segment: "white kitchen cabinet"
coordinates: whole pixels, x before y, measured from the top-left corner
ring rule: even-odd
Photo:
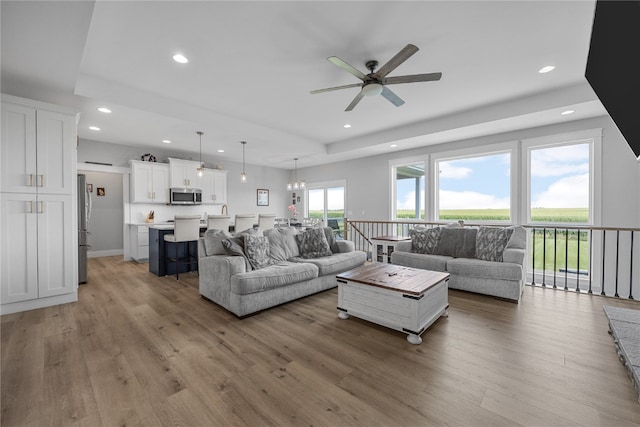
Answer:
[[[160,203],[164,204],[169,203],[169,165],[161,163],[149,162],[130,160],[131,168],[131,203]]]
[[[198,168],[201,164],[196,161],[185,160],[181,159],[169,158],[170,178],[170,187],[175,188],[200,188],[199,185],[200,178],[198,175]]]
[[[225,171],[214,169],[204,169],[203,176],[199,178],[200,187],[202,190],[202,204],[227,204],[227,171]]]
[[[20,99],[3,95],[2,110],[2,142],[0,156],[2,168],[1,167],[0,187],[2,192],[51,194],[71,194],[76,184],[75,177],[70,171],[76,167],[72,160],[75,156],[76,132],[75,115],[68,112],[59,112],[18,103]]]
[[[139,225],[130,225],[131,247],[131,256],[135,261],[140,262],[144,262],[148,261],[149,257],[149,232],[147,226]]]
[[[77,113],[67,108],[2,94],[2,139],[0,145],[0,282],[0,314],[5,314],[70,302],[77,301],[78,274],[77,267],[78,249],[76,203],[76,175]]]
[[[2,236],[0,249],[1,255],[1,295],[3,307],[2,314],[20,310],[6,309],[7,304],[31,300],[38,300],[45,305],[35,304],[39,306],[54,305],[45,303],[47,297],[51,297],[74,293],[77,288],[77,273],[74,269],[78,240],[71,238],[78,232],[73,220],[74,203],[71,195],[39,195],[20,193],[1,193],[1,222]],[[71,301],[55,301],[58,303]]]

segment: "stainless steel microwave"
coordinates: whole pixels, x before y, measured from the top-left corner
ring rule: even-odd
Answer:
[[[170,205],[197,205],[202,203],[202,193],[201,189],[193,188],[170,188]]]

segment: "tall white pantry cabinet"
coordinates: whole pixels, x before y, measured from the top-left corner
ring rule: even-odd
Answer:
[[[77,301],[78,276],[77,259],[78,252],[77,219],[77,112],[67,108],[2,94],[1,115],[0,170],[0,315]]]

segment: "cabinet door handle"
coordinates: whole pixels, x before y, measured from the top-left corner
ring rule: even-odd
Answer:
[[[27,213],[33,213],[33,201],[29,201],[29,212]]]
[[[155,192],[152,193],[153,195],[152,199],[153,197],[154,201],[156,197],[155,196]]]
[[[44,202],[40,201],[39,204],[40,202],[40,211],[37,213],[42,213],[40,214],[44,213]]]
[[[32,187],[33,187],[34,183],[33,185],[33,179],[34,175],[32,174],[28,175],[30,176],[29,186]]]
[[[148,192],[148,198],[151,199],[152,199],[152,193],[150,192]]]
[[[40,187],[44,187],[44,175],[42,175],[44,174],[40,175],[41,182],[40,183]]]

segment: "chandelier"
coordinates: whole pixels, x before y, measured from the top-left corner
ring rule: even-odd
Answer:
[[[287,190],[293,190],[304,189],[305,187],[305,181],[303,180],[298,181],[297,174],[297,164],[298,158],[294,158],[294,181],[292,182],[288,182],[287,186]]]

